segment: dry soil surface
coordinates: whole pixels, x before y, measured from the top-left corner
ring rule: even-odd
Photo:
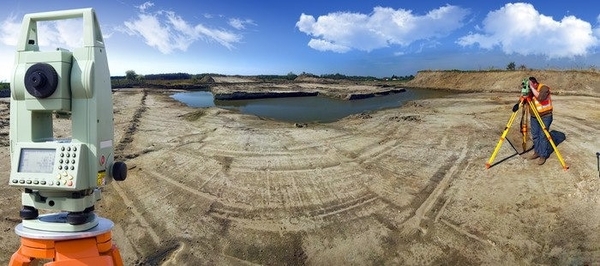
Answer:
[[[334,123],[298,126],[216,108],[196,109],[187,107],[171,99],[169,93],[152,90],[125,90],[114,93],[115,135],[118,156],[129,165],[127,180],[110,184],[103,188],[103,198],[96,207],[98,214],[114,221],[113,238],[126,265],[440,265],[536,265],[594,264],[600,262],[600,182],[596,154],[600,149],[600,111],[598,98],[589,96],[555,95],[555,117],[551,129],[568,170],[564,170],[555,152],[542,167],[520,155],[520,137],[517,120],[500,148],[491,168],[484,167],[496,146],[518,99],[515,93],[471,93],[410,102],[402,107],[349,117]],[[0,263],[7,264],[11,255],[19,246],[19,238],[13,231],[19,222],[20,190],[0,185],[0,230]],[[0,174],[7,180],[10,172],[8,138],[8,102],[0,102],[1,127]]]

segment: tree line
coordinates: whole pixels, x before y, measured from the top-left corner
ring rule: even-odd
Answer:
[[[390,77],[379,78],[372,76],[355,76],[340,74],[339,73],[318,75],[304,72],[297,74],[290,72],[285,75],[263,75],[245,76],[233,75],[232,77],[252,78],[267,81],[287,80],[289,81],[294,80],[299,77],[310,77],[327,79],[340,80],[362,81],[385,80],[394,80],[407,81],[415,78],[413,75],[399,76],[394,75]],[[205,80],[210,77],[224,77],[232,75],[227,75],[212,73],[193,74],[185,73],[167,73],[161,74],[139,75],[133,70],[127,70],[124,76],[115,76],[110,78],[113,80],[144,81],[153,81],[162,80],[166,81],[183,80],[187,80],[200,81]]]

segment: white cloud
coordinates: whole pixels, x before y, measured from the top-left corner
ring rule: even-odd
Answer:
[[[139,14],[137,20],[123,22],[131,35],[140,35],[144,38],[147,45],[157,48],[161,52],[166,54],[171,53],[174,48],[170,38],[169,27],[163,27],[156,16],[152,15],[143,14]]]
[[[83,24],[81,18],[77,18],[73,19],[69,19],[50,21],[37,21],[38,45],[40,46],[40,50],[51,50],[59,47],[69,49],[80,47],[83,45]],[[17,21],[16,17],[10,16],[3,21],[0,30],[0,39],[1,43],[11,46],[16,46],[21,34],[21,20]]]
[[[320,39],[311,39],[308,44],[308,46],[316,50],[323,51],[331,51],[340,53],[344,53],[350,51],[352,47],[343,46],[345,45],[336,44],[332,42]]]
[[[58,20],[54,22],[54,30],[50,30],[51,33],[56,33],[57,35],[50,38],[49,43],[55,41],[61,42],[64,47],[76,48],[83,46],[83,30],[83,18],[76,19]],[[40,45],[42,45],[44,41],[40,40]]]
[[[469,10],[447,4],[422,16],[414,15],[410,10],[375,7],[371,14],[366,14],[346,12],[336,12],[321,16],[316,19],[311,15],[302,14],[295,26],[301,31],[313,37],[309,42],[309,46],[315,49],[325,51],[346,52],[354,49],[368,51],[393,45],[406,46],[416,41],[444,37],[464,25],[463,21],[468,14]]]
[[[145,12],[146,10],[147,9],[154,6],[154,3],[150,2],[146,2],[141,5],[137,6],[140,10],[141,12]]]
[[[15,52],[13,49],[0,49],[0,58],[3,58],[3,60],[0,64],[0,82],[12,82],[11,77],[12,79],[11,74],[13,70],[14,66]]]
[[[16,46],[18,38],[20,34],[21,22],[17,20],[17,16],[11,15],[4,20],[1,25],[0,32],[0,42],[6,45],[12,46]]]
[[[590,24],[573,16],[565,16],[561,21],[556,21],[551,17],[540,14],[531,4],[523,3],[509,3],[498,10],[490,12],[484,20],[483,27],[476,29],[482,33],[473,33],[460,38],[457,43],[463,46],[477,45],[485,49],[492,49],[498,46],[505,54],[536,55],[542,55],[548,58],[561,58],[587,55],[599,42]]]
[[[233,19],[229,19],[229,25],[234,28],[238,30],[242,30],[246,28],[246,25],[257,25],[252,21],[254,20],[246,19],[244,20],[236,18],[231,18]]]
[[[176,50],[186,51],[191,44],[199,40],[215,41],[229,49],[233,49],[235,44],[240,42],[242,38],[239,34],[221,29],[211,28],[201,24],[192,25],[174,12],[170,11],[159,11],[152,13],[147,13],[147,9],[152,6],[148,2],[139,7],[140,12],[136,18],[124,22],[125,28],[123,31],[133,36],[140,36],[145,40],[146,44],[157,49],[164,54],[169,54]],[[239,21],[241,27],[252,22],[244,21]]]
[[[80,48],[83,44],[83,27],[82,18],[70,19],[50,21],[41,21],[37,22],[37,42],[41,51],[51,51],[57,48],[63,48],[71,50],[74,48]],[[21,36],[21,19],[17,19],[16,16],[11,15],[2,21],[0,29],[0,58],[5,59],[0,65],[0,81],[8,81],[13,68],[13,59],[16,53],[19,38],[27,36]]]

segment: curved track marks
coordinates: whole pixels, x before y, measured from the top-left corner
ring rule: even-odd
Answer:
[[[440,201],[445,191],[450,185],[453,179],[461,169],[464,163],[468,149],[467,148],[467,143],[466,142],[462,144],[462,151],[458,157],[452,156],[448,157],[448,161],[440,167],[432,179],[430,184],[426,186],[421,195],[428,195],[424,200],[420,201],[420,197],[416,197],[412,204],[413,206],[418,204],[413,216],[403,223],[402,233],[409,235],[417,231],[417,230],[426,233],[426,229],[421,226],[422,221],[426,219],[426,215],[430,212],[436,203]],[[436,216],[435,212],[429,220]]]
[[[421,220],[440,199],[449,184],[456,169],[466,158],[466,141],[455,149],[443,151],[449,154],[446,162],[434,162],[441,165],[436,173],[418,173],[418,167],[404,165],[401,154],[407,149],[419,149],[423,154],[423,164],[433,163],[427,160],[432,152],[443,150],[448,145],[447,140],[432,140],[423,144],[404,143],[398,132],[408,133],[411,122],[403,122],[402,126],[377,125],[367,126],[372,133],[358,136],[339,127],[334,133],[321,134],[318,128],[305,130],[308,134],[299,129],[282,128],[275,132],[250,128],[232,123],[229,127],[217,129],[214,133],[223,136],[243,136],[227,140],[236,144],[224,146],[210,140],[213,136],[208,135],[199,149],[190,149],[189,145],[194,145],[181,136],[178,140],[184,145],[178,145],[166,160],[165,167],[158,167],[152,175],[165,181],[167,185],[176,186],[189,193],[190,197],[208,197],[212,203],[208,211],[213,216],[237,222],[241,226],[254,228],[261,224],[268,223],[281,225],[261,229],[278,231],[285,225],[286,230],[297,231],[366,217],[391,206],[400,210],[414,209],[417,225],[409,225],[413,220],[407,221],[407,227],[418,228]],[[328,144],[324,146],[310,145],[315,140],[305,136],[319,137],[325,136],[315,142]],[[394,190],[380,183],[402,182],[394,185]],[[168,176],[175,172],[184,172],[182,176]],[[247,135],[229,131],[248,131]],[[397,178],[407,176],[405,181]],[[454,154],[460,149],[461,154]]]
[[[438,109],[436,100],[421,101],[419,105],[402,109],[402,115],[389,111],[378,114],[378,119],[354,118],[330,125],[311,125],[302,128],[211,108],[201,111],[194,121],[184,121],[185,112],[198,112],[190,109],[176,110],[149,108],[139,117],[136,133],[130,136],[127,153],[138,155],[130,159],[133,180],[126,181],[119,193],[129,208],[136,208],[131,221],[146,219],[138,227],[150,228],[153,240],[194,241],[207,250],[216,250],[219,258],[269,264],[290,254],[299,254],[300,262],[307,251],[322,255],[344,252],[344,248],[370,245],[371,256],[406,257],[430,256],[430,250],[438,250],[439,256],[459,250],[465,251],[455,257],[457,262],[476,264],[481,257],[467,260],[470,248],[482,248],[494,256],[502,256],[504,244],[515,241],[504,237],[514,226],[525,232],[518,236],[530,244],[527,233],[536,231],[524,220],[520,220],[519,211],[528,212],[531,217],[539,216],[537,205],[551,210],[544,218],[549,220],[558,208],[544,205],[544,198],[563,196],[558,188],[573,188],[569,183],[575,181],[582,191],[590,184],[585,177],[559,178],[537,178],[530,163],[518,156],[512,156],[486,172],[483,167],[495,144],[506,117],[498,115],[499,106],[482,106],[478,100],[457,98],[458,108],[451,102]],[[577,123],[590,117],[584,115],[570,120],[557,119],[554,128],[578,139],[592,138],[576,132],[593,130],[596,125]],[[565,142],[558,147],[571,155],[584,144]],[[558,175],[558,166],[541,168],[540,174],[549,176]],[[488,185],[511,197],[488,197]],[[188,256],[195,245],[181,245],[177,256]],[[405,254],[414,243],[423,244],[423,253]],[[514,153],[506,143],[499,157]],[[145,99],[146,103],[161,104],[150,94]],[[576,164],[576,168],[587,167],[594,162],[587,161]],[[529,173],[535,180],[521,178],[521,172]],[[281,254],[279,245],[287,245],[290,249]],[[411,114],[412,108],[419,108],[418,115]],[[143,138],[152,135],[153,142]],[[557,163],[552,157],[547,164]],[[472,194],[471,186],[478,190]]]

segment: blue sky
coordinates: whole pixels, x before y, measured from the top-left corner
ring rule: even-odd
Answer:
[[[275,1],[221,0],[169,1],[165,0],[145,1],[111,0],[61,1],[18,0],[3,2],[0,13],[0,81],[10,81],[21,20],[25,14],[50,11],[92,7],[97,14],[106,45],[111,76],[123,76],[128,69],[140,74],[153,74],[183,72],[192,74],[217,73],[232,75],[284,74],[293,73],[367,75],[379,77],[412,75],[421,70],[439,70],[450,69],[471,70],[504,69],[510,62],[532,68],[581,69],[600,67],[600,31],[598,20],[600,10],[591,6],[588,1],[530,1],[526,2],[486,1],[413,1],[363,0],[359,1],[335,0]],[[58,47],[72,49],[81,44],[81,24],[47,22],[40,29],[40,50],[51,50]]]

